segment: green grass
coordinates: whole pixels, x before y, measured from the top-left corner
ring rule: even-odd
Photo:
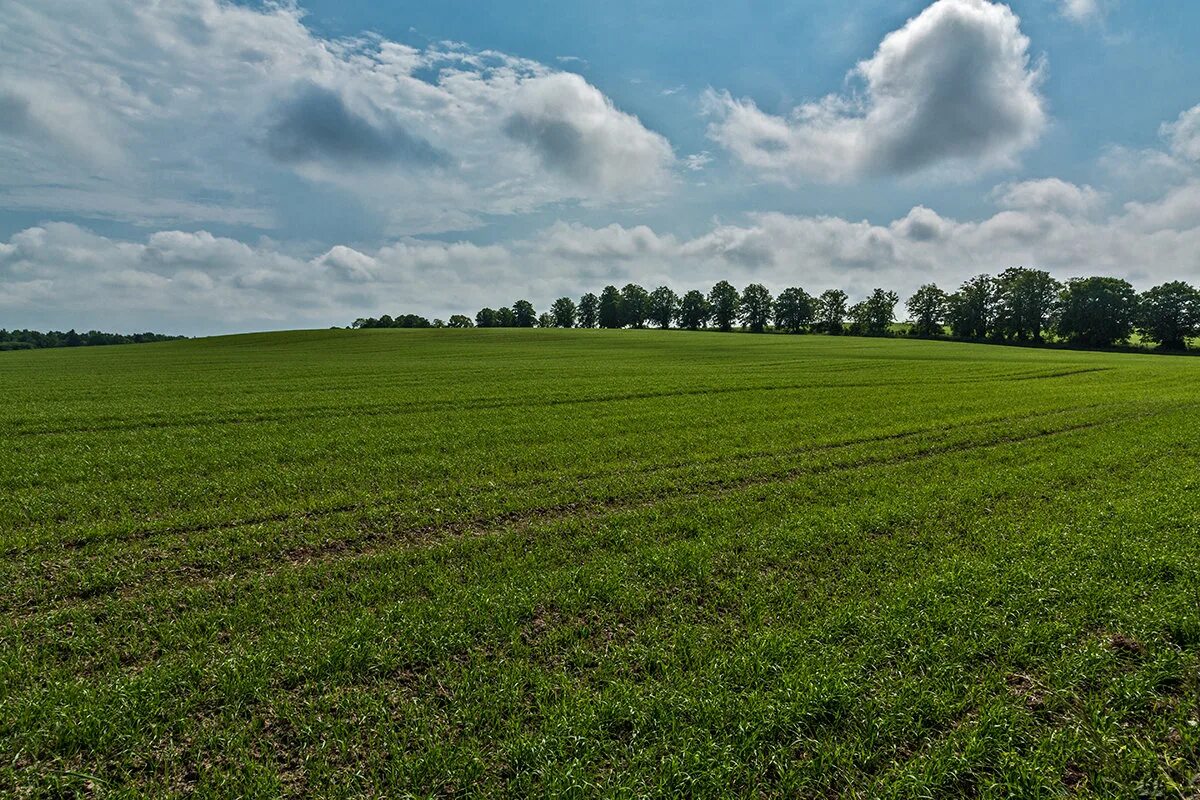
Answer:
[[[1195,797],[1200,758],[1200,360],[898,340],[634,331],[380,331],[265,334],[128,347],[6,353],[0,363],[0,796],[496,796]]]

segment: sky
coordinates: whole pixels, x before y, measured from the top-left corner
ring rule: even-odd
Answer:
[[[857,298],[880,286],[906,295],[928,281],[951,289],[972,275],[1018,266],[1045,268],[1060,278],[1098,274],[1126,277],[1140,290],[1170,280],[1200,281],[1200,5],[1191,0],[842,0],[508,0],[233,2],[214,0],[0,0],[0,328],[147,330],[194,335],[349,324],[358,317],[411,312],[441,318],[527,298],[541,311],[555,299],[626,283],[706,290],[718,280],[820,291],[837,286]]]

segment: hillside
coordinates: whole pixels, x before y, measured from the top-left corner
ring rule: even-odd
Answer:
[[[0,360],[0,585],[0,793],[195,793],[200,796],[532,794],[854,796],[1185,796],[1200,767],[1200,360],[891,339],[669,332],[497,330],[299,331],[102,348],[5,353]]]

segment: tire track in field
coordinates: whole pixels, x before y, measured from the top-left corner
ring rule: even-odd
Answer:
[[[296,421],[318,418],[330,419],[424,413],[446,409],[493,410],[507,408],[544,408],[678,397],[785,391],[837,390],[850,388],[895,387],[894,380],[883,379],[875,381],[814,382],[759,386],[733,386],[637,392],[600,396],[550,398],[539,402],[504,398],[459,398],[399,404],[379,403],[350,407],[344,405],[312,406],[291,412],[236,414],[223,417],[198,417],[187,419],[116,420],[89,425],[46,427],[15,425],[8,429],[0,429],[0,436],[30,437],[109,432],[246,425]],[[1115,368],[1105,367],[1047,373],[987,373],[981,375],[940,381],[940,385],[961,385],[977,383],[1044,379],[1110,371]]]
[[[253,575],[270,577],[285,570],[377,554],[395,546],[422,546],[462,537],[526,531],[535,526],[571,518],[596,519],[615,512],[644,509],[691,494],[712,500],[747,488],[794,481],[802,477],[913,463],[938,457],[1039,440],[1156,416],[1156,411],[1078,423],[1021,434],[1000,436],[984,440],[941,444],[898,455],[867,457],[846,463],[795,467],[762,474],[728,478],[714,478],[677,488],[544,506],[445,522],[395,528],[385,525],[363,531],[360,535],[293,547],[267,556],[273,565],[263,570],[261,560],[231,568],[186,568],[156,573],[157,581],[146,581],[130,586],[109,586],[100,591],[71,592],[46,602],[24,606],[19,621],[28,621],[44,612],[95,606],[113,597],[131,599],[168,580],[172,586],[200,587]]]
[[[106,536],[87,536],[44,542],[32,547],[12,547],[0,552],[1,557],[27,556],[60,550],[85,551],[94,546],[156,539],[164,537],[223,531],[274,523],[307,521],[359,511],[383,511],[404,499],[392,497],[341,504],[302,511],[287,511],[242,517],[230,520],[152,527]],[[702,461],[686,460],[646,467],[638,470],[638,475],[650,475],[694,467],[711,468],[726,465],[751,463],[833,451],[865,445],[899,441],[931,435],[942,435],[970,429],[1086,412],[1101,408],[1101,403],[984,419],[783,449],[775,451],[736,454]],[[588,482],[618,474],[624,470],[617,468],[570,476],[574,482]],[[539,477],[524,481],[505,484],[501,488],[510,493],[520,491],[543,482]]]

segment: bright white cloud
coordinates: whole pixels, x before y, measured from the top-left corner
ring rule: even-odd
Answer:
[[[1019,19],[1008,6],[981,0],[939,0],[885,38],[872,58],[858,64],[850,76],[863,82],[862,94],[835,95],[795,108],[787,118],[763,112],[753,101],[710,90],[705,107],[714,118],[709,135],[729,150],[738,160],[770,177],[781,180],[843,181],[870,175],[901,175],[936,168],[976,171],[1011,165],[1019,153],[1037,141],[1046,123],[1045,103],[1039,93],[1040,71],[1030,63],[1028,38],[1021,32]]]
[[[1200,162],[1200,104],[1180,114],[1178,120],[1163,125],[1162,132],[1169,142],[1173,153],[1178,157],[1186,160]]]
[[[514,214],[565,199],[595,204],[653,198],[670,186],[676,164],[670,144],[581,78],[536,62],[446,42],[421,50],[375,37],[330,41],[310,31],[296,7],[281,3],[252,8],[211,0],[137,4],[111,0],[82,4],[68,0],[9,0],[0,23],[0,203],[11,208],[40,208],[139,221],[170,219],[229,222],[229,208],[246,210],[234,223],[269,226],[274,220],[260,191],[294,175],[360,200],[369,209],[383,209],[392,231],[426,231],[474,225],[478,214]]]
[[[339,245],[312,256],[299,256],[270,243],[253,245],[200,232],[164,231],[136,241],[107,238],[73,225],[58,223],[29,228],[0,243],[0,309],[11,323],[110,328],[150,328],[186,332],[347,323],[359,316],[413,311],[442,317],[527,297],[543,308],[554,298],[636,281],[650,288],[663,282],[679,290],[706,288],[724,278],[741,285],[758,280],[775,290],[798,284],[812,291],[841,286],[857,297],[880,285],[905,293],[930,279],[950,288],[971,275],[1016,265],[1039,266],[1063,277],[1087,274],[1121,275],[1144,287],[1176,278],[1200,283],[1200,179],[1191,179],[1153,201],[1129,203],[1112,213],[1102,213],[1088,188],[1050,180],[1000,187],[994,193],[1002,210],[979,221],[960,221],[920,205],[886,226],[834,217],[753,214],[737,224],[718,224],[695,238],[683,239],[643,226],[556,224],[531,237],[499,245],[405,239],[370,250]]]
[[[1103,201],[1103,194],[1089,186],[1080,186],[1055,178],[1048,178],[1007,184],[999,187],[993,192],[993,196],[1002,207],[1010,209],[1055,212],[1078,215],[1083,215],[1097,208]]]

